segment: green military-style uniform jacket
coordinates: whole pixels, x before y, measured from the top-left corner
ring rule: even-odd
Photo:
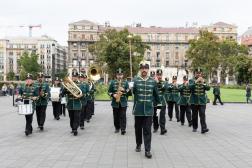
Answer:
[[[26,85],[22,85],[19,92],[18,96],[21,95],[22,97],[22,99],[32,99],[33,97],[37,97],[37,100],[39,95],[38,92],[38,88],[35,87],[33,83],[33,85],[29,85],[25,84]],[[35,107],[36,105],[34,100],[32,104],[33,106],[33,110],[34,110],[37,108]]]
[[[96,87],[95,87],[94,83],[92,83],[92,87],[90,93],[91,97],[91,101],[94,102],[95,98],[94,93],[96,91]]]
[[[168,88],[168,86],[166,82],[164,81],[159,81],[161,82],[157,83],[157,87],[159,96],[160,97],[162,106],[163,106],[167,105],[166,100],[166,96],[165,92]]]
[[[117,94],[119,82],[118,80],[113,80],[110,85],[109,89],[108,90],[108,95],[110,96],[111,102],[111,106],[113,107],[117,107],[117,108],[119,107],[119,103],[121,103],[121,107],[123,107],[127,106],[127,100],[129,89],[129,85],[127,81],[126,80],[122,80],[121,83],[121,87],[125,89],[125,90],[122,94],[120,98],[120,102],[117,103],[115,98],[112,96],[115,94]]]
[[[84,88],[86,91],[87,92],[83,93],[82,92],[83,96],[81,100],[82,105],[85,106],[86,106],[87,101],[87,97],[90,96],[89,86],[86,82],[82,82],[82,84]]]
[[[82,108],[82,106],[81,99],[86,96],[85,93],[86,93],[86,89],[85,89],[83,84],[78,82],[76,82],[74,83],[78,86],[76,87],[79,87],[82,92],[83,96],[82,98],[77,98],[70,92],[65,88],[64,89],[62,93],[63,95],[67,94],[67,99],[66,108],[69,110],[81,110]]]
[[[173,83],[170,83],[168,86],[168,91],[170,91],[169,96],[167,100],[168,101],[178,102],[179,98],[178,89],[178,87],[173,86]]]
[[[165,94],[166,100],[167,102],[170,94],[170,91],[168,90],[169,89],[165,90]],[[165,81],[165,82],[167,86],[168,89],[169,84]]]
[[[177,104],[186,106],[187,105],[191,105],[190,100],[191,95],[191,91],[188,86],[186,86],[183,84],[182,84],[178,86],[178,92],[180,92],[180,97],[178,102],[177,103]]]
[[[203,84],[200,80],[197,84],[195,84],[196,78],[193,78],[189,80],[189,90],[190,88],[192,95],[191,93],[190,103],[196,105],[204,105],[208,102],[206,102],[205,90],[209,91],[210,89],[210,88],[207,84]]]
[[[43,89],[44,95],[44,97],[39,97],[36,101],[36,106],[47,105],[48,103],[48,97],[50,93],[49,84],[45,83],[47,82],[38,83],[40,82],[35,82],[34,85],[36,87],[39,89],[40,86],[42,86],[41,92]]]
[[[153,96],[157,104],[157,106],[162,106],[162,103],[158,93],[156,80],[153,79],[149,77],[146,77],[145,79],[141,77],[138,77],[133,79],[134,84],[133,86],[134,102],[133,111],[133,115],[138,116],[153,116],[154,112],[153,105]],[[128,93],[131,94],[131,92]]]

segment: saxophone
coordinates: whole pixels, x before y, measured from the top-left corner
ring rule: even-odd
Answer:
[[[117,103],[120,102],[120,98],[122,94],[122,92],[120,90],[122,80],[120,80],[119,83],[117,92],[118,98],[117,96],[116,101]]]

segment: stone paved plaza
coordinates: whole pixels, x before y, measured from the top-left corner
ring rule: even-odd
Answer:
[[[142,152],[139,153],[135,152],[134,118],[131,113],[132,109],[132,104],[130,101],[127,113],[127,132],[124,136],[114,133],[112,110],[109,102],[95,101],[95,114],[90,123],[85,123],[85,130],[79,130],[78,136],[74,136],[70,133],[69,116],[63,117],[58,121],[53,119],[52,110],[52,106],[47,106],[47,115],[44,132],[37,129],[36,115],[34,115],[33,124],[34,129],[33,134],[27,137],[24,133],[25,123],[25,117],[17,114],[17,107],[12,107],[12,97],[0,97],[0,158],[0,168],[9,167],[24,167],[28,168],[39,167],[67,168],[90,167],[116,167],[120,168],[133,167],[150,167],[177,168],[198,167],[215,168],[219,167],[224,168],[247,168],[252,167],[252,113],[251,111],[252,105],[236,104],[229,104],[215,106],[207,105],[207,125],[211,132],[204,134],[200,134],[200,129],[194,134],[187,124],[183,127],[173,119],[173,121],[167,121],[166,126],[169,132],[165,135],[160,135],[160,131],[152,135],[152,159],[147,159],[144,155],[144,149],[142,144]]]

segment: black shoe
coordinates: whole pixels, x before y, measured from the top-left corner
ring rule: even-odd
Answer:
[[[163,130],[161,130],[161,135],[165,135],[163,134],[167,133],[167,130],[165,129]]]
[[[43,126],[40,126],[40,130],[43,130]]]
[[[145,151],[145,157],[150,158],[152,157],[152,155],[150,151]]]
[[[141,150],[141,145],[137,145],[135,150],[136,152],[140,152]]]
[[[123,135],[127,132],[125,130],[121,130],[121,135]]]
[[[224,103],[221,103],[221,105],[224,105]]]
[[[75,136],[79,133],[77,132],[79,131],[75,130],[73,132]]]
[[[171,117],[169,120],[170,121],[172,121]]]
[[[25,133],[27,137],[29,134],[29,133],[26,129]]]
[[[181,125],[184,125],[184,123],[181,123]]]
[[[91,122],[89,121],[91,120],[87,120],[87,123]]]
[[[155,129],[154,128],[153,133],[155,133],[159,130],[157,129]]]
[[[192,122],[190,122],[189,125],[190,128],[192,126]]]
[[[119,129],[117,129],[113,132],[116,133],[120,132],[119,131]]]
[[[84,126],[80,126],[80,129],[84,130]]]
[[[57,117],[57,120],[61,119],[59,118],[61,117]]]
[[[92,116],[92,114],[90,117],[91,120]]]
[[[198,129],[193,129],[192,132],[196,132],[197,130]]]
[[[74,130],[73,130],[69,133],[74,133]]]
[[[94,113],[91,114],[94,115]]]
[[[177,122],[180,122],[180,119],[177,119]]]
[[[209,131],[209,129],[205,128],[207,129],[202,129],[201,133],[203,134]]]

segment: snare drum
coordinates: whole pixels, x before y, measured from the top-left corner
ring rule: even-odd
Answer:
[[[23,102],[19,102],[18,107],[18,111],[19,115],[28,115],[33,114],[33,111],[32,100],[28,99],[23,99]]]

